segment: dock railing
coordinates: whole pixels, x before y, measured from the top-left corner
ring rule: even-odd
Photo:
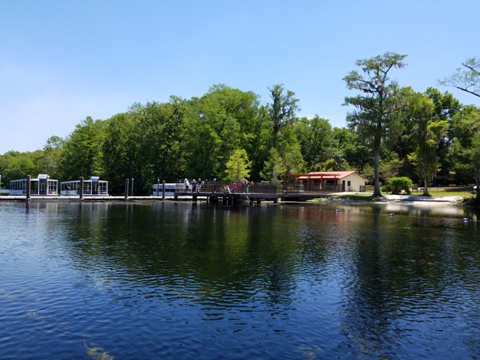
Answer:
[[[235,184],[231,182],[221,181],[206,181],[199,187],[197,187],[194,191],[191,183],[189,189],[189,193],[195,192],[200,194],[219,193],[228,193],[232,194],[239,193],[243,194],[252,193],[270,194],[283,193],[283,185],[280,183],[263,183],[265,182],[251,184],[250,182],[248,186],[244,184]],[[178,185],[174,192],[185,193],[186,191],[185,187]],[[227,192],[227,185],[229,190]]]

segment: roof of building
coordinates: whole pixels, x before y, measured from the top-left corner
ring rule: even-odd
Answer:
[[[298,178],[301,179],[308,179],[306,178],[313,179],[341,179],[356,173],[355,171],[328,171],[324,172],[311,172],[307,174],[303,174]]]

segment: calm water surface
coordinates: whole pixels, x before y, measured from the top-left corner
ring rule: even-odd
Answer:
[[[444,205],[416,208],[404,205],[359,206],[309,205],[264,205],[255,207],[234,207],[179,203],[79,203],[32,202],[27,210],[24,203],[0,203],[0,359],[367,359],[478,359],[480,355],[480,228],[476,213]]]

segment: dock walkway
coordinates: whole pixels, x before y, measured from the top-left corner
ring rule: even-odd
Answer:
[[[235,204],[260,204],[264,201],[269,201],[275,203],[279,201],[306,201],[316,198],[333,196],[333,193],[262,193],[256,192],[248,193],[244,192],[232,193],[204,192],[176,192],[173,197],[153,196],[85,196],[81,199],[77,196],[39,196],[35,195],[30,197],[29,201],[63,201],[76,202],[80,201],[85,202],[127,201],[189,201],[191,202],[204,201],[212,203]],[[0,196],[0,201],[23,201],[27,201],[26,196]]]

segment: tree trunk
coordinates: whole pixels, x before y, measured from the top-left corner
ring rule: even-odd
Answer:
[[[479,185],[480,181],[480,167],[478,163],[476,163],[475,165],[475,169],[476,187],[476,200],[477,204],[480,204],[480,189]]]
[[[374,189],[373,196],[376,197],[380,197],[382,196],[380,188],[379,179],[379,168],[381,139],[381,134],[378,130],[376,136],[375,134],[374,143]],[[381,130],[381,124],[377,124],[377,129],[379,126]]]
[[[425,170],[424,172],[424,177],[423,181],[424,179],[423,194],[424,196],[428,196],[429,195],[428,190],[427,176],[427,172]]]

